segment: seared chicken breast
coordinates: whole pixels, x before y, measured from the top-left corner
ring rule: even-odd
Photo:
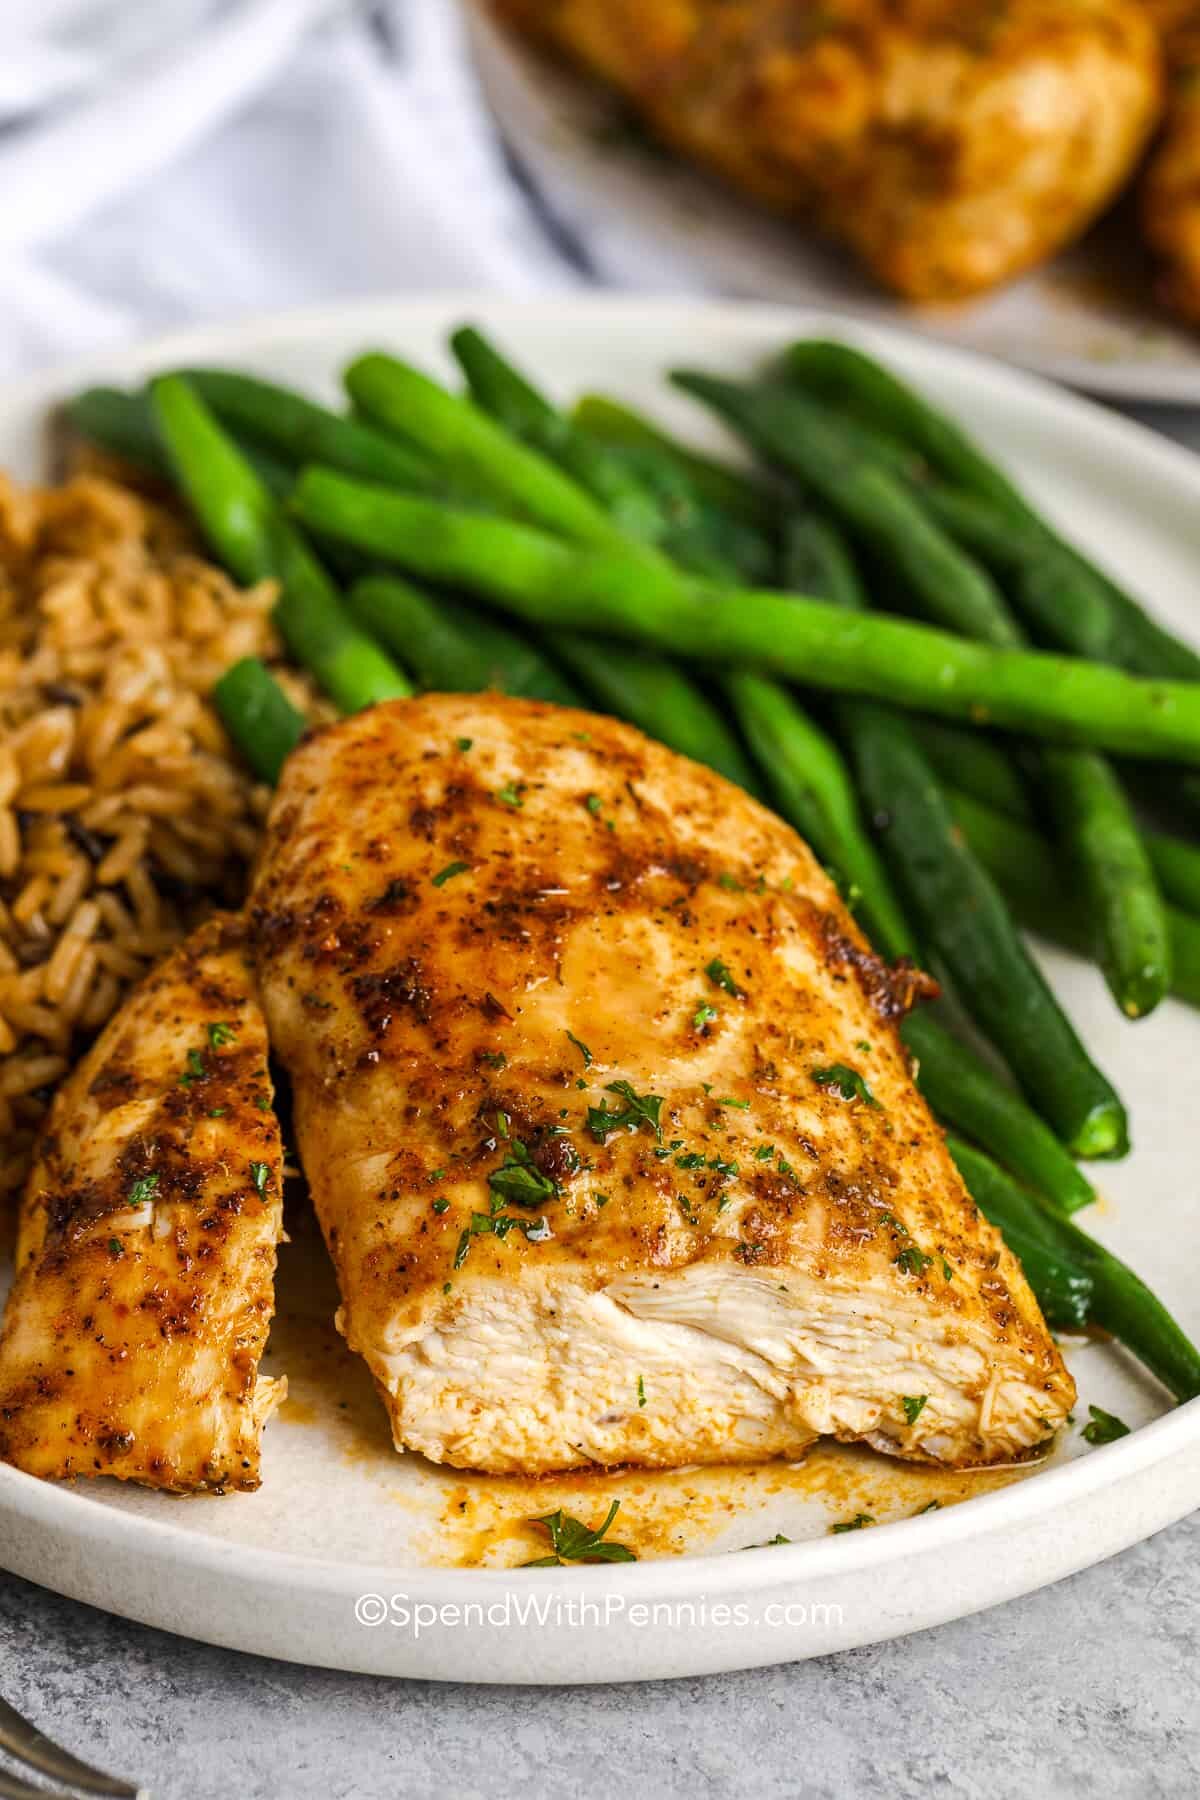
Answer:
[[[272,1313],[276,1246],[281,1233],[282,1158],[267,1062],[266,1034],[240,923],[218,918],[202,928],[138,987],[58,1093],[39,1145],[20,1216],[17,1275],[0,1332],[0,1458],[40,1476],[109,1475],[175,1491],[251,1489],[258,1485],[261,1427],[286,1387],[258,1374]]]
[[[398,1446],[465,1468],[533,1473],[591,1464],[671,1465],[795,1455],[824,1432],[900,1455],[962,1466],[1005,1462],[1037,1449],[1064,1420],[1075,1391],[1017,1264],[971,1202],[912,1079],[895,1024],[923,978],[879,964],[804,842],[741,790],[608,717],[494,695],[430,697],[382,705],[309,738],[286,764],[251,905],[261,986],[273,1044],[292,1077],[299,1148],[341,1287],[340,1328],[374,1373]]]
[[[1161,57],[1157,33],[1135,0],[836,0],[492,0],[499,16],[565,52],[624,94],[656,133],[770,206],[806,217],[851,247],[881,282],[918,301],[959,297],[1008,279],[1079,235],[1127,179],[1161,111]]]

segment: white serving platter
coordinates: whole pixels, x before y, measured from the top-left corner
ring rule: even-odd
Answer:
[[[54,1487],[0,1466],[0,1565],[59,1592],[181,1634],[263,1654],[387,1675],[519,1683],[619,1680],[704,1673],[806,1657],[913,1631],[1032,1590],[1130,1545],[1200,1505],[1200,1402],[1172,1411],[1167,1396],[1116,1349],[1088,1341],[1066,1347],[1081,1390],[1080,1424],[1094,1401],[1118,1413],[1135,1429],[1116,1444],[1090,1449],[1075,1428],[1045,1465],[1017,1476],[943,1476],[852,1450],[820,1449],[799,1466],[578,1476],[536,1483],[466,1476],[393,1454],[369,1381],[332,1330],[333,1284],[317,1236],[301,1209],[282,1262],[270,1367],[289,1372],[291,1397],[267,1430],[263,1488],[253,1496],[181,1500],[102,1483]],[[720,443],[701,415],[660,380],[677,359],[738,373],[798,334],[838,332],[871,348],[963,420],[1014,470],[1047,510],[1175,627],[1200,642],[1200,460],[1031,376],[919,338],[796,309],[599,299],[516,305],[459,299],[365,303],[191,332],[0,392],[0,466],[31,477],[44,467],[47,418],[56,401],[91,380],[127,382],[178,363],[234,363],[332,396],[338,370],[356,351],[379,345],[447,371],[446,331],[467,317],[484,324],[558,396],[601,387],[705,442]],[[1087,1223],[1155,1286],[1194,1336],[1200,1336],[1200,1220],[1195,1175],[1200,1136],[1200,1025],[1175,1003],[1134,1027],[1119,1018],[1096,972],[1066,956],[1047,954],[1046,967],[1088,1042],[1130,1103],[1137,1150],[1127,1162],[1098,1170],[1104,1200]],[[512,1566],[545,1550],[531,1517],[560,1507],[598,1524],[612,1497],[623,1502],[613,1534],[639,1550],[636,1565],[529,1572]],[[879,1523],[844,1535],[830,1529],[862,1511]]]
[[[1008,287],[970,302],[914,307],[880,290],[837,248],[822,244],[796,224],[780,221],[632,131],[620,103],[501,29],[488,14],[485,0],[461,0],[480,82],[501,134],[560,225],[584,249],[602,280],[658,292],[667,287],[834,309],[869,321],[899,325],[1042,372],[1086,391],[1135,402],[1200,406],[1200,335],[1171,320],[1153,301],[1151,270],[1131,200],[1078,244]]]

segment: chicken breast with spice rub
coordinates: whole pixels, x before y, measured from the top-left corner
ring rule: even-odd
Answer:
[[[177,1492],[257,1488],[262,1427],[287,1387],[259,1370],[273,1311],[276,1249],[282,1230],[282,1155],[268,1068],[266,1034],[240,920],[212,919],[138,986],[58,1093],[39,1143],[19,1219],[18,1272],[0,1332],[0,1458],[41,1477],[108,1475]]]
[[[737,787],[607,717],[491,695],[433,696],[380,706],[310,737],[287,763],[252,904],[263,996],[274,1046],[292,1077],[299,1150],[342,1288],[341,1329],[375,1375],[398,1445],[465,1468],[533,1473],[587,1464],[661,1466],[794,1455],[823,1433],[958,1467],[1007,1461],[1033,1451],[1063,1422],[1075,1392],[1017,1264],[972,1204],[913,1081],[895,1025],[923,977],[878,963],[803,841]]]

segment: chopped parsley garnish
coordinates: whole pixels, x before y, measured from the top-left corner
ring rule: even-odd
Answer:
[[[620,1501],[614,1500],[603,1523],[596,1529],[589,1528],[580,1521],[564,1514],[561,1508],[552,1513],[534,1518],[530,1523],[542,1526],[549,1536],[553,1553],[523,1565],[530,1568],[559,1566],[573,1562],[631,1562],[637,1560],[635,1553],[625,1545],[607,1540],[606,1535],[620,1507]]]
[[[187,1052],[186,1061],[186,1070],[180,1078],[180,1085],[187,1087],[196,1081],[206,1079],[208,1071],[202,1055],[198,1050],[191,1049]]]
[[[590,1067],[594,1059],[589,1047],[569,1030],[565,1032],[569,1040],[581,1055],[585,1067]]]
[[[491,1235],[503,1242],[513,1229],[521,1232],[528,1242],[539,1243],[550,1240],[554,1234],[544,1213],[537,1221],[500,1213],[498,1200],[493,1195],[493,1210],[488,1214],[472,1213],[469,1226],[462,1231],[458,1242],[453,1267],[459,1270],[465,1261],[474,1237],[480,1235]]]
[[[647,1402],[644,1379],[640,1374],[637,1383],[637,1395],[639,1408],[644,1408]]]
[[[701,1030],[710,1022],[718,1017],[718,1009],[707,1001],[701,1001],[697,1007],[692,1020],[694,1029]]]
[[[953,1279],[954,1271],[948,1260],[943,1256],[941,1260],[943,1278],[948,1282]]]
[[[719,1107],[743,1110],[749,1110],[751,1103],[749,1099],[730,1097],[717,1097],[713,1098],[713,1104]]]
[[[894,1264],[915,1276],[920,1276],[926,1267],[933,1262],[933,1258],[919,1249],[916,1245],[909,1245],[894,1258]]]
[[[842,1099],[848,1102],[862,1102],[871,1107],[878,1107],[879,1104],[863,1076],[857,1071],[844,1064],[835,1064],[827,1067],[815,1069],[811,1072],[812,1078],[818,1085],[836,1088]]]
[[[160,1178],[158,1172],[152,1172],[133,1182],[129,1190],[127,1198],[131,1205],[141,1205],[150,1199],[158,1187]]]
[[[761,1548],[774,1547],[790,1544],[792,1540],[782,1533],[777,1533],[773,1538],[760,1543],[742,1546],[742,1550],[753,1550]]]
[[[513,808],[519,808],[523,806],[523,798],[518,784],[510,781],[496,793],[496,798],[504,804]]]
[[[207,1028],[209,1044],[215,1051],[236,1040],[238,1034],[235,1026],[227,1022],[214,1022],[209,1024]]]
[[[735,998],[744,997],[744,990],[739,987],[727,965],[719,958],[714,957],[706,966],[705,973],[714,984]]]
[[[587,1113],[587,1127],[597,1142],[604,1144],[611,1133],[623,1129],[636,1133],[644,1124],[652,1130],[657,1140],[661,1142],[662,1134],[660,1115],[664,1097],[656,1094],[639,1095],[627,1080],[618,1080],[606,1085],[606,1092],[614,1094],[626,1102],[623,1108],[610,1110],[605,1101],[599,1108],[589,1107]]]
[[[1089,1408],[1089,1421],[1082,1431],[1082,1435],[1085,1441],[1093,1445],[1101,1445],[1113,1442],[1129,1433],[1130,1428],[1117,1416],[1093,1404]]]
[[[681,1169],[690,1170],[705,1167],[706,1160],[703,1153],[690,1152],[675,1156],[675,1166]]]
[[[526,1145],[521,1140],[511,1139],[505,1161],[488,1175],[488,1181],[492,1194],[501,1197],[511,1203],[531,1209],[544,1205],[547,1199],[556,1197],[559,1192],[558,1184],[536,1167]]]
[[[727,891],[738,892],[744,892],[744,887],[733,875],[723,871],[718,876],[718,884]]]
[[[586,796],[585,803],[587,809],[593,816],[597,816],[601,813],[603,803],[600,796],[594,793],[591,793]]]
[[[856,1048],[862,1053],[867,1054],[871,1053],[871,1043],[865,1039],[861,1039],[856,1042]]]
[[[502,1051],[485,1050],[479,1053],[481,1061],[498,1070],[505,1068],[508,1060],[506,1054]]]
[[[926,1406],[928,1399],[927,1395],[902,1397],[902,1404],[908,1425],[914,1424]]]
[[[456,739],[457,748],[464,753],[468,752],[473,746],[473,739],[469,737],[463,737],[461,736]]]
[[[108,1248],[111,1255],[115,1258],[123,1257],[125,1253],[123,1244],[116,1237],[109,1240]]]
[[[831,1528],[833,1534],[841,1534],[861,1529],[876,1522],[874,1516],[860,1511],[851,1520],[834,1524]]]
[[[439,1198],[433,1202],[432,1209],[436,1214],[443,1214],[449,1209],[450,1201],[444,1198]]]
[[[771,1145],[761,1145],[755,1151],[755,1159],[759,1161],[769,1161],[775,1156],[775,1148]]]
[[[258,1095],[255,1100],[255,1105],[258,1110],[265,1111],[269,1110],[270,1102],[268,1095]]]
[[[207,1116],[214,1119],[224,1117],[229,1111],[228,1107],[223,1106],[209,1109]]]
[[[439,888],[458,875],[469,871],[471,865],[463,861],[453,861],[432,877],[432,885]]]
[[[260,1195],[265,1195],[269,1181],[270,1171],[268,1163],[257,1161],[250,1161],[249,1166],[250,1175],[254,1186]]]

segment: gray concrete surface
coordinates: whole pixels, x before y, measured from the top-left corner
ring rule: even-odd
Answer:
[[[1196,1800],[1200,1785],[1200,1514],[1116,1559],[1017,1603],[908,1639],[810,1663],[700,1680],[595,1689],[504,1690],[387,1682],[267,1662],[191,1644],[93,1612],[11,1578],[0,1576],[0,1692],[48,1732],[91,1759],[144,1782],[155,1800],[470,1800],[653,1796],[653,1800],[791,1796],[801,1800],[1092,1800]]]

